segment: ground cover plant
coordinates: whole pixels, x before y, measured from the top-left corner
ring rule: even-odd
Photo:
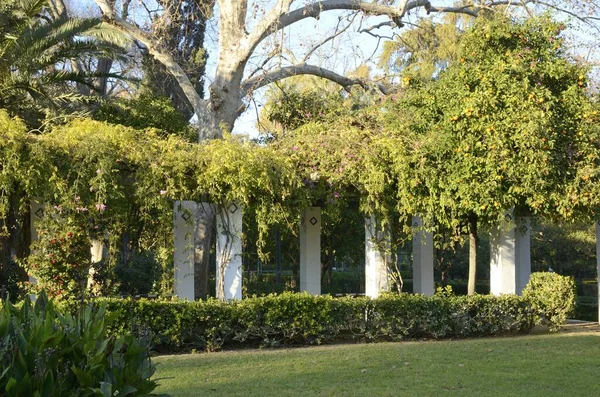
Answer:
[[[499,338],[490,338],[456,341],[387,343],[360,345],[342,345],[293,349],[227,352],[208,354],[157,357],[158,376],[168,378],[161,382],[160,391],[170,393],[176,397],[203,395],[318,396],[364,396],[368,395],[387,396],[411,395],[416,396],[456,395],[467,396],[495,395],[530,396],[567,395],[590,396],[597,394],[596,377],[600,347],[598,334],[554,334]]]
[[[7,396],[138,396],[149,395],[158,384],[150,379],[154,373],[154,367],[150,360],[148,347],[144,340],[131,335],[123,336],[108,335],[105,325],[105,312],[103,307],[85,307],[76,316],[64,315],[55,309],[53,304],[42,292],[33,305],[27,298],[18,309],[9,302],[3,303],[0,314],[0,360],[2,371],[0,375],[0,395]]]

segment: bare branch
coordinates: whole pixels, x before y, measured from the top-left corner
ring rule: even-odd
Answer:
[[[519,3],[509,0],[503,0],[499,1],[496,1],[488,5],[489,6],[505,5],[514,6],[524,6],[529,3],[537,5],[541,5],[557,11],[571,16],[587,24],[591,24],[590,20],[600,21],[600,17],[596,16],[589,15],[583,16],[579,14],[568,9],[562,8],[554,4],[547,2],[536,0],[523,1],[523,4]]]
[[[117,15],[109,4],[107,0],[94,0],[102,12],[109,20],[112,24],[131,36],[136,40],[144,45],[150,54],[166,67],[167,69],[177,81],[193,108],[198,117],[204,116],[207,111],[207,102],[200,97],[193,85],[184,71],[168,52],[162,50],[160,45],[156,42],[145,32],[137,26],[128,22]],[[200,141],[204,138],[200,136]]]
[[[125,20],[128,18],[129,14],[129,9],[131,1],[132,0],[123,0],[122,6],[121,17],[121,18]]]
[[[312,75],[332,81],[347,89],[353,86],[358,85],[365,89],[369,89],[369,83],[360,79],[349,78],[318,66],[301,63],[296,65],[288,66],[248,79],[242,83],[242,92],[244,96],[250,95],[254,90],[289,77],[300,75]],[[376,87],[385,94],[387,90],[382,84]]]
[[[400,20],[408,11],[422,7],[428,10],[428,12],[461,13],[477,16],[477,11],[473,10],[474,5],[468,5],[457,7],[444,7],[432,6],[429,0],[421,0],[403,1],[403,8],[356,0],[325,0],[312,3],[298,9],[280,14],[277,18],[273,18],[273,13],[269,13],[269,20],[265,19],[265,23],[260,23],[247,38],[245,45],[247,55],[253,52],[257,45],[268,36],[284,28],[307,18],[318,18],[320,14],[327,11],[338,10],[360,11],[369,15],[388,15],[398,26],[402,26]]]
[[[393,22],[389,21],[385,22],[383,22],[360,30],[359,33],[366,33],[373,34],[369,32],[371,32],[382,27],[394,27],[395,25]]]
[[[334,33],[317,44],[310,48],[303,58],[302,62],[306,62],[314,52],[328,42],[334,39],[342,34],[350,28],[352,24],[356,17],[356,14],[349,19],[349,23],[341,29],[337,30],[341,21],[342,20],[338,21],[338,25],[337,25]]]
[[[276,30],[272,30],[272,26],[276,25],[281,15],[288,13],[291,4],[294,0],[278,0],[276,5],[267,13],[253,30],[248,37],[249,42],[253,48],[266,37]]]

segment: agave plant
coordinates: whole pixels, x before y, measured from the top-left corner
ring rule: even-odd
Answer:
[[[109,73],[87,71],[78,66],[82,59],[116,58],[125,55],[124,47],[127,41],[119,32],[98,18],[74,18],[63,15],[53,15],[49,8],[49,0],[2,0],[0,7],[0,108],[5,108],[30,120],[33,113],[39,116],[58,113],[66,109],[73,109],[82,104],[90,102],[92,98],[79,92],[76,87],[88,87],[92,90],[96,90],[95,79],[118,76]]]

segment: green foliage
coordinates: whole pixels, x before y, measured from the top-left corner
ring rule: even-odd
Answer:
[[[115,268],[115,274],[120,281],[119,292],[124,295],[130,295],[149,294],[155,287],[155,282],[160,279],[162,269],[159,268],[158,263],[150,251],[137,254],[130,255],[127,262],[118,262]]]
[[[530,302],[537,315],[536,321],[546,325],[553,331],[557,331],[561,325],[565,323],[568,316],[574,313],[576,301],[576,290],[574,280],[570,277],[548,272],[538,272],[531,274],[529,282],[523,291],[523,298]]]
[[[534,271],[547,271],[551,269],[558,274],[571,276],[576,278],[587,277],[596,277],[596,240],[594,224],[566,222],[556,223],[545,222],[535,226],[532,234],[531,255],[532,267]],[[583,292],[578,294],[583,295]]]
[[[151,249],[162,274],[172,274],[172,222],[173,200],[210,201],[225,206],[234,201],[246,207],[245,212],[255,218],[258,241],[263,243],[271,224],[296,225],[299,209],[307,206],[308,198],[295,165],[286,154],[232,137],[203,144],[191,144],[173,135],[164,140],[153,130],[142,131],[86,119],[76,120],[58,127],[43,135],[28,135],[20,123],[1,113],[0,133],[3,138],[0,142],[0,187],[4,190],[0,197],[0,220],[8,215],[8,198],[12,192],[20,193],[24,212],[33,200],[47,204],[48,208],[63,208],[60,217],[91,239],[103,239],[108,234],[109,257],[105,267],[106,280],[119,262],[123,267],[132,262],[130,258]],[[171,295],[167,279],[161,292]],[[106,286],[105,291],[118,291],[118,286]],[[40,252],[49,252],[47,248],[40,248]],[[52,237],[38,244],[49,243]]]
[[[23,175],[31,176],[34,164],[27,163],[27,147],[28,143],[26,135],[26,128],[23,122],[16,118],[11,118],[5,110],[0,109],[0,191],[4,192],[0,196],[0,217],[4,219],[9,209],[9,196],[17,190],[17,185],[22,182]],[[3,223],[0,233],[5,234],[9,232],[6,229],[7,225]]]
[[[393,40],[385,41],[379,60],[379,66],[389,74],[400,73],[404,76],[403,83],[408,84],[412,79],[429,80],[450,64],[457,60],[458,49],[461,35],[466,27],[474,18],[456,13],[444,15],[442,23],[438,23],[428,20],[421,23],[419,29],[405,30]]]
[[[197,131],[188,122],[181,113],[175,109],[168,98],[164,97],[157,97],[150,95],[141,95],[133,99],[121,99],[103,102],[100,106],[94,113],[93,117],[97,120],[130,127],[141,130],[148,128],[153,128],[159,130],[159,134],[163,135],[170,134],[175,134],[180,136],[187,141],[192,142],[197,142]]]
[[[390,105],[389,121],[399,130],[407,129],[414,140],[396,152],[395,174],[398,178],[398,200],[411,213],[423,213],[454,230],[472,213],[483,224],[496,223],[504,217],[504,212],[513,207],[523,211],[554,217],[573,215],[573,203],[567,206],[564,197],[573,197],[564,187],[571,184],[572,177],[583,164],[579,152],[588,146],[580,136],[581,128],[587,128],[579,109],[592,106],[583,89],[586,67],[570,62],[563,53],[560,24],[547,20],[528,20],[520,24],[501,20],[479,21],[462,36],[459,52],[459,61],[452,64],[431,83],[416,84],[408,88],[405,97]]]
[[[106,336],[104,308],[86,307],[75,317],[58,313],[51,302],[42,293],[33,306],[28,299],[18,309],[8,302],[3,304],[0,320],[0,355],[3,371],[0,377],[0,389],[4,396],[136,396],[149,395],[158,384],[150,379],[154,372],[147,348],[133,336]]]
[[[263,112],[262,117],[275,124],[274,129],[281,128],[288,130],[294,130],[309,122],[320,121],[342,110],[343,98],[339,92],[329,92],[310,88],[300,89],[296,86],[288,85],[283,85],[269,91],[268,103]],[[275,131],[268,131],[272,133]]]
[[[388,295],[375,300],[363,297],[335,299],[329,296],[314,296],[307,294],[282,293],[284,294],[249,298],[241,301],[221,302],[214,300],[190,302],[176,302],[121,299],[106,299],[107,309],[116,319],[111,328],[113,332],[120,333],[130,329],[130,323],[142,325],[149,329],[157,348],[170,351],[185,349],[203,349],[214,350],[237,343],[268,346],[279,346],[289,344],[317,344],[339,340],[354,340],[369,341],[386,339],[397,340],[408,338],[442,338],[493,335],[508,332],[527,332],[533,324],[533,313],[528,303],[517,296],[454,296],[448,293],[429,298],[421,295]]]

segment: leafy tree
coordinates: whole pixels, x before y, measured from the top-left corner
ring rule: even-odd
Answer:
[[[405,83],[413,79],[429,80],[448,67],[452,62],[457,61],[459,43],[461,35],[464,31],[474,20],[473,16],[456,14],[447,14],[442,18],[442,22],[437,22],[430,20],[424,21],[418,29],[407,30],[398,35],[394,39],[385,42],[378,63],[389,78],[402,76]]]
[[[193,127],[184,116],[174,108],[170,99],[165,97],[159,97],[143,94],[135,98],[129,99],[119,99],[102,102],[99,107],[93,114],[94,119],[111,123],[127,126],[141,130],[148,128],[156,129],[160,134],[176,134],[191,142],[196,140],[196,134]]]
[[[586,67],[573,62],[566,56],[561,35],[564,25],[545,19],[529,19],[523,22],[513,22],[500,18],[488,22],[479,20],[462,36],[457,61],[440,73],[437,79],[429,83],[416,83],[406,89],[405,97],[388,105],[390,117],[398,128],[408,130],[413,138],[412,147],[397,148],[398,198],[405,212],[427,214],[428,220],[451,230],[468,227],[471,238],[471,252],[475,252],[477,223],[492,225],[499,222],[512,207],[519,214],[536,214],[553,217],[573,215],[573,207],[564,205],[564,197],[570,195],[565,189],[579,169],[590,166],[589,158],[584,159],[583,151],[598,152],[587,143],[595,134],[582,139],[581,129],[587,125],[580,110],[593,106],[585,91]],[[470,292],[473,292],[475,258],[473,254],[470,261]]]

